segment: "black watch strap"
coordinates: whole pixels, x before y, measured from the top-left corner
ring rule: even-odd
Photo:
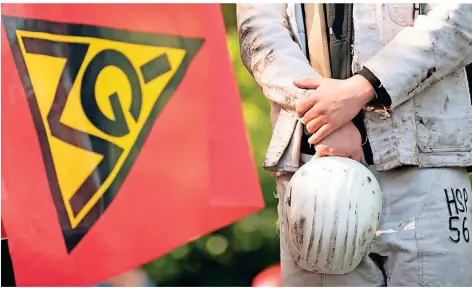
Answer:
[[[376,96],[372,101],[368,103],[368,106],[380,107],[381,106],[388,108],[391,104],[391,100],[390,96],[380,81],[368,68],[364,67],[359,71],[354,74],[358,74],[362,76],[367,79],[374,89]]]

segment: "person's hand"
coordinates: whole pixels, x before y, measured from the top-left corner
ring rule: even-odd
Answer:
[[[296,104],[296,110],[298,115],[302,120],[309,132],[314,133],[313,140],[314,144],[318,143],[336,130],[350,122],[375,95],[374,90],[370,83],[362,75],[357,75],[345,80],[339,80],[328,78],[315,78],[293,81],[296,86],[303,89],[313,89],[307,98]]]
[[[359,131],[355,125],[351,122],[348,123],[332,133],[317,144],[315,146],[316,154],[313,156],[316,158],[327,156],[338,156],[343,157],[350,158],[361,163],[366,166],[367,166],[365,158],[362,147],[362,139]],[[313,135],[308,142],[311,143],[313,142]]]

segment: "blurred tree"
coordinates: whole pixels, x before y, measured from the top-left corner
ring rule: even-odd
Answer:
[[[271,175],[260,167],[271,135],[270,116],[270,103],[261,93],[255,82],[240,60],[238,40],[236,25],[235,4],[223,4],[222,8],[228,36],[228,45],[232,62],[238,83],[247,127],[254,157],[258,168],[259,177],[266,204],[266,208],[231,225],[174,250],[169,254],[143,266],[152,278],[159,286],[250,286],[253,279],[260,271],[275,263],[279,262],[279,242],[276,227],[277,214],[276,210],[275,183]]]
[[[225,20],[225,24],[227,31],[234,30],[236,29],[236,4],[221,4],[221,5],[223,16]]]

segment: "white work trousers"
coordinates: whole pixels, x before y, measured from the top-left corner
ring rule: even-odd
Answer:
[[[283,286],[426,286],[472,286],[472,196],[471,185],[466,168],[428,168],[402,167],[391,171],[379,172],[372,166],[368,168],[374,173],[379,182],[383,195],[383,208],[380,220],[380,226],[368,252],[361,263],[353,272],[342,275],[331,275],[309,272],[297,266],[284,242],[284,229],[280,229],[282,282]],[[282,216],[284,212],[283,196],[292,174],[277,177],[279,225],[286,225]],[[304,161],[310,158],[303,154]]]

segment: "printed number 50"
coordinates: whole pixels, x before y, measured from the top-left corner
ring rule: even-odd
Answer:
[[[453,242],[458,243],[460,240],[461,239],[460,234],[461,234],[459,229],[453,225],[453,220],[459,220],[461,219],[457,216],[453,216],[449,218],[449,230],[454,232],[456,233],[456,237],[454,238],[450,236],[449,237]],[[466,227],[467,217],[464,217],[462,223],[462,232],[463,238],[468,244],[470,235],[469,233],[469,229]]]

